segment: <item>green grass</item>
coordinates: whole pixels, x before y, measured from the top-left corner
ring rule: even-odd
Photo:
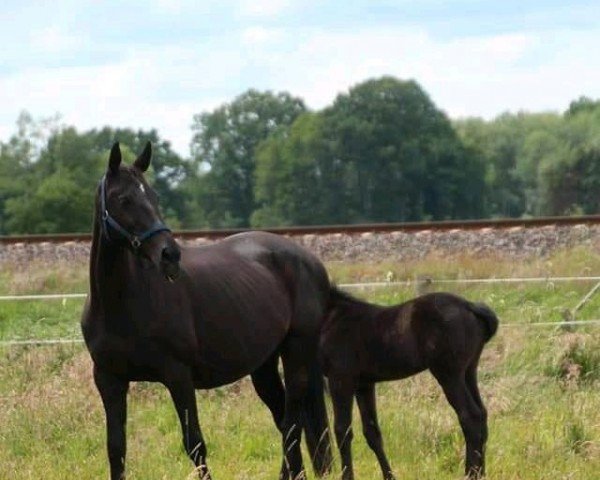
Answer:
[[[84,299],[64,299],[62,300],[6,301],[0,304],[0,341],[13,340],[63,338],[76,338],[80,337],[79,321],[84,303]]]
[[[447,289],[492,305],[502,318],[499,333],[485,349],[480,369],[481,390],[489,411],[488,471],[490,479],[597,479],[600,463],[600,327],[583,327],[567,333],[558,328],[509,326],[511,322],[561,321],[563,308],[572,308],[593,285],[576,283],[546,284],[446,285]],[[90,361],[82,344],[50,346],[0,346],[0,480],[24,479],[107,478],[107,464],[104,443],[104,414],[90,375]],[[387,452],[398,479],[459,479],[462,471],[463,439],[455,417],[432,377],[426,373],[406,380],[378,385],[379,414]],[[215,479],[276,479],[280,461],[280,439],[267,410],[255,396],[247,379],[231,386],[197,394],[201,423],[209,451],[209,463]],[[495,258],[431,258],[408,264],[328,264],[332,276],[337,282],[382,280],[393,270],[394,279],[413,279],[417,277],[460,278],[553,275],[592,275],[600,273],[600,256],[594,250],[578,248],[549,258],[518,262]],[[157,384],[134,384],[129,395],[127,471],[130,479],[187,479],[193,470],[182,450],[178,421],[165,389]],[[38,302],[0,302],[0,339],[77,337],[82,300]],[[0,293],[38,293],[86,290],[86,266],[50,266],[22,270],[8,266],[0,275]],[[357,479],[379,479],[378,465],[361,434],[360,421],[355,411],[353,452]],[[358,295],[386,304],[397,303],[415,295],[412,287],[359,291]],[[578,318],[600,318],[600,293],[579,313]]]

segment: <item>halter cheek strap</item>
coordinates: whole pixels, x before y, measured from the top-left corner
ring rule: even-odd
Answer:
[[[106,204],[106,175],[104,175],[100,183],[101,210],[103,233],[105,237],[108,241],[114,241],[110,234],[111,229],[120,235],[128,241],[134,250],[138,249],[144,241],[161,232],[171,232],[171,230],[162,222],[158,220],[147,230],[140,233],[130,232],[119,224],[108,212]]]

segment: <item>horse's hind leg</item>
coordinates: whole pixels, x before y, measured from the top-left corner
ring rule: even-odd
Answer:
[[[260,398],[268,407],[273,417],[275,423],[279,431],[283,434],[283,422],[285,411],[285,390],[278,369],[279,354],[275,354],[268,360],[251,375],[254,388]],[[288,471],[285,457],[284,457],[281,470],[280,479],[288,479]]]
[[[259,397],[268,407],[272,415],[277,428],[281,430],[283,420],[285,411],[285,390],[278,369],[279,354],[274,354],[260,367],[251,375],[253,385]]]
[[[432,372],[442,387],[446,397],[457,414],[466,442],[466,452],[465,473],[468,478],[474,479],[481,478],[484,474],[484,452],[485,414],[473,397],[467,386],[464,372],[454,372],[438,371],[432,368]]]
[[[487,410],[481,398],[477,380],[477,361],[474,361],[467,369],[465,376],[466,385],[472,398],[478,406],[481,416],[481,454],[481,475],[483,475],[485,470],[485,446],[488,437],[487,414]]]
[[[94,379],[105,409],[106,419],[107,446],[110,468],[110,476],[111,480],[121,480],[125,479],[125,468],[126,438],[125,429],[127,409],[126,399],[129,383],[114,376],[94,366]]]
[[[393,480],[395,479],[388,461],[384,452],[381,432],[378,423],[376,407],[375,384],[368,384],[359,387],[356,393],[357,403],[360,411],[363,429],[363,433],[369,446],[373,451],[377,457],[381,468],[384,480]]]
[[[282,357],[285,385],[285,411],[282,423],[283,448],[285,467],[280,478],[287,478],[291,476],[292,480],[305,480],[305,476],[300,447],[302,432],[302,419],[303,409],[308,387],[309,373],[306,360],[313,353],[302,337],[289,336],[284,343],[282,351]]]
[[[319,477],[330,473],[333,461],[332,455],[328,421],[324,395],[324,380],[322,371],[316,359],[309,368],[309,377],[303,415],[303,424],[307,445],[314,468],[315,474]]]

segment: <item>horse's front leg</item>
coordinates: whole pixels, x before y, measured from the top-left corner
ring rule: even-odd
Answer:
[[[329,384],[334,413],[334,430],[338,447],[340,452],[342,467],[342,480],[354,480],[351,450],[351,445],[353,437],[352,426],[352,414],[354,387],[354,383],[350,380],[343,378],[333,378],[329,376]]]
[[[99,368],[100,367],[94,366],[94,380],[101,397],[104,406],[106,418],[107,449],[110,467],[110,476],[111,480],[125,480],[126,433],[125,428],[126,424],[127,408],[126,400],[129,382]]]
[[[200,479],[205,480],[210,480],[211,478],[206,462],[207,449],[201,431],[199,424],[194,385],[191,370],[186,366],[180,364],[172,365],[165,369],[163,382],[169,391],[175,406],[181,425],[184,447],[186,452],[195,465]]]

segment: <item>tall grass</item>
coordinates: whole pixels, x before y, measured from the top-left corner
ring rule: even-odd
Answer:
[[[567,333],[558,328],[510,326],[511,322],[561,321],[563,308],[573,308],[592,284],[541,284],[444,286],[475,300],[485,300],[499,312],[501,329],[484,351],[479,374],[483,397],[489,411],[488,471],[490,479],[596,479],[600,470],[600,328],[589,326]],[[90,360],[82,345],[0,347],[0,479],[78,479],[107,478],[103,411],[90,374]],[[434,379],[426,373],[406,380],[378,385],[378,407],[386,448],[398,479],[459,479],[462,471],[463,441],[457,421]],[[197,394],[201,423],[209,451],[208,462],[215,479],[275,479],[280,465],[280,439],[267,410],[256,397],[247,378],[231,386]],[[579,248],[544,259],[533,259],[516,264],[508,259],[463,256],[450,259],[432,258],[400,265],[387,262],[363,264],[328,264],[331,275],[338,282],[418,278],[461,278],[548,275],[592,275],[600,273],[600,255],[591,249]],[[133,384],[129,397],[127,471],[131,479],[187,479],[193,469],[182,450],[179,426],[173,406],[163,386],[151,384]],[[0,304],[0,339],[25,338],[52,338],[78,335],[81,300]],[[86,290],[86,266],[47,265],[42,268],[4,268],[0,276],[0,293],[37,293]],[[355,411],[355,468],[358,479],[379,479],[377,463],[362,437],[359,419]],[[413,287],[360,291],[360,296],[383,303],[396,303],[415,295]],[[579,314],[580,318],[600,318],[600,298],[594,298]]]

